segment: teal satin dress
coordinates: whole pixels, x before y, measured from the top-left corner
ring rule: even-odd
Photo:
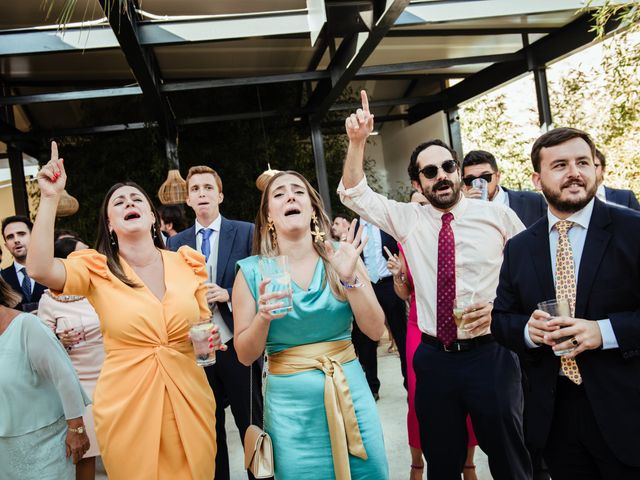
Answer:
[[[329,433],[324,403],[324,372],[313,370],[294,374],[280,375],[269,374],[266,387],[265,409],[265,429],[272,438],[274,449],[275,474],[276,480],[288,480],[311,479],[326,480],[335,479]],[[309,290],[303,290],[293,282],[293,310],[281,319],[273,320],[270,326],[266,347],[268,355],[294,346],[322,342],[350,339],[353,316],[349,303],[337,300],[325,279],[324,262],[319,258]],[[363,442],[368,458],[364,460],[350,455],[349,460],[352,480],[384,480],[389,478],[387,461],[382,430],[375,403],[358,360],[353,360],[342,365],[348,381]],[[244,276],[254,298],[257,299],[261,277],[258,267],[258,255],[241,260],[237,264]]]

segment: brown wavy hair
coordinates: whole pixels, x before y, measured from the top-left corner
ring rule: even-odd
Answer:
[[[295,171],[281,171],[270,178],[262,194],[260,206],[256,217],[252,251],[253,255],[272,256],[280,255],[277,238],[274,243],[271,233],[268,229],[268,211],[270,190],[275,180],[285,175],[292,175],[298,178],[306,188],[311,201],[312,208],[316,215],[318,224],[321,231],[326,233],[326,238],[329,238],[331,223],[325,211],[323,201],[319,194],[301,174]],[[346,293],[344,288],[341,284],[337,273],[329,262],[324,243],[317,243],[313,240],[312,245],[324,263],[325,277],[324,282],[328,282],[333,293],[339,300],[346,301]],[[311,220],[309,226],[312,231],[315,226]]]
[[[160,230],[160,217],[148,194],[135,182],[127,181],[115,184],[110,188],[105,197],[100,208],[98,227],[95,248],[98,252],[106,256],[108,268],[117,278],[130,287],[140,287],[142,286],[127,277],[120,262],[118,254],[118,242],[117,235],[113,232],[113,246],[109,228],[109,222],[107,212],[108,202],[116,190],[125,186],[129,186],[138,190],[146,199],[155,218],[155,222],[149,233],[152,235],[155,246],[160,249],[165,249],[165,245]]]
[[[21,302],[21,296],[16,292],[13,289],[4,279],[4,278],[0,276],[0,304],[8,308],[13,308]]]

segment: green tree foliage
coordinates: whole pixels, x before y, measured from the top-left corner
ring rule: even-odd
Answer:
[[[527,152],[527,148],[531,141],[531,133],[527,133],[510,115],[507,99],[504,93],[496,91],[466,104],[460,109],[461,127],[464,151],[477,150],[484,150],[490,152],[495,156],[502,174],[501,183],[507,187],[522,190],[531,189],[531,165]],[[533,118],[528,118],[526,123],[531,124]]]

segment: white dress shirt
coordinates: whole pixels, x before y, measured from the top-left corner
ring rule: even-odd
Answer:
[[[376,193],[369,187],[365,177],[359,184],[346,190],[341,180],[338,190],[342,202],[361,216],[400,241],[413,278],[415,288],[418,324],[421,331],[437,337],[437,317],[436,313],[437,295],[438,236],[442,225],[442,212],[429,205],[422,206],[415,203],[400,203]],[[454,218],[451,224],[455,239],[456,291],[457,295],[474,292],[476,301],[494,301],[503,255],[503,249],[508,239],[523,230],[524,226],[513,211],[501,204],[471,200],[463,196],[452,210]],[[469,332],[458,329],[458,339],[471,338]],[[488,328],[477,335],[490,333]]]
[[[209,238],[210,248],[210,254],[206,264],[207,271],[210,283],[216,283],[218,251],[221,223],[222,218],[219,214],[216,219],[208,226],[202,226],[196,218],[195,224],[196,242],[197,250],[202,253],[203,236],[199,233],[202,229],[207,228],[214,230]],[[233,333],[228,327],[222,317],[216,303],[211,307],[215,325],[218,325],[221,342],[225,343],[233,337]],[[227,303],[231,312],[231,301]]]
[[[492,200],[491,201],[496,203],[500,203],[503,204],[508,207],[510,206],[509,202],[509,198],[506,192],[498,185],[496,194]]]
[[[600,200],[605,203],[607,203],[605,187],[604,184],[600,184],[597,189],[596,193],[596,197]]]

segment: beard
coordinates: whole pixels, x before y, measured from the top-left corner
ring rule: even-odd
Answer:
[[[564,183],[558,191],[558,189],[554,189],[546,185],[542,184],[542,191],[549,205],[550,205],[560,212],[571,214],[583,209],[593,198],[596,194],[597,190],[597,182],[594,182],[590,185],[582,180],[573,179]],[[562,199],[562,190],[572,184],[573,182],[585,188],[585,193],[579,197],[576,197],[568,199]]]
[[[461,182],[455,183],[448,180],[443,180],[433,185],[429,190],[422,188],[423,194],[427,199],[431,205],[438,209],[447,210],[456,204],[460,198]],[[451,188],[451,192],[444,196],[438,194],[437,189],[447,186]]]

